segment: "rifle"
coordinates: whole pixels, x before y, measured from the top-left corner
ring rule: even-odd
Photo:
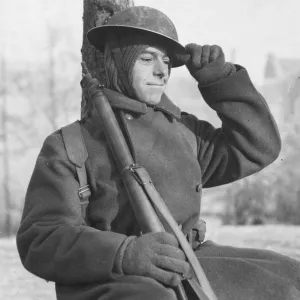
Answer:
[[[193,250],[159,194],[155,188],[150,177],[145,168],[139,165],[135,164],[127,144],[114,113],[106,97],[103,92],[103,87],[98,80],[92,77],[87,68],[86,64],[82,61],[83,76],[81,83],[82,88],[86,89],[87,95],[94,106],[99,117],[106,138],[109,146],[120,172],[126,190],[136,218],[143,233],[166,231],[158,216],[157,211],[172,230],[186,256],[198,283],[193,279],[188,279],[189,284],[193,289],[200,300],[217,300],[217,299],[203,270]],[[174,289],[179,300],[188,300],[182,284]]]

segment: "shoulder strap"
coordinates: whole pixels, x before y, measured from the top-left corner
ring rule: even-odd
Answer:
[[[78,178],[79,182],[79,188],[78,193],[80,198],[82,218],[86,221],[86,212],[89,201],[89,198],[91,194],[90,188],[87,182],[87,177],[85,165],[85,162],[88,157],[88,153],[86,148],[79,121],[70,124],[66,126],[61,128],[62,135],[68,157],[71,163],[75,165]]]

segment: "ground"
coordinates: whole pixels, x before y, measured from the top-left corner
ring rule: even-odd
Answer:
[[[262,226],[244,226],[240,227],[232,226],[222,226],[215,219],[205,218],[208,227],[207,234],[207,238],[212,240],[221,244],[232,245],[236,246],[262,248],[272,250],[288,255],[300,260],[300,228],[295,226],[272,225]],[[27,272],[21,265],[15,244],[15,238],[8,239],[0,239],[0,299],[11,300],[55,300],[54,285],[36,277]]]

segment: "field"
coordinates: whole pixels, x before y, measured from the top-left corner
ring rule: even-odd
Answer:
[[[252,247],[273,250],[300,260],[300,227],[276,225],[260,226],[245,226],[241,227],[229,226],[221,226],[217,220],[205,218],[208,227],[207,238],[221,244],[238,246],[243,247]],[[15,244],[14,238],[8,239],[0,239],[0,299],[11,300],[55,300],[54,285],[36,277],[27,272],[21,265]]]

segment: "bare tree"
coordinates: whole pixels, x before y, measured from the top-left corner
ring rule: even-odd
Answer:
[[[94,27],[103,25],[108,16],[112,16],[116,12],[120,11],[126,8],[134,5],[133,0],[84,0],[83,19],[83,34],[82,55],[82,59],[87,65],[92,75],[98,79],[102,82],[104,78],[103,53],[95,49],[87,40],[86,35],[89,30]],[[84,95],[82,95],[81,116],[82,118],[86,117],[87,109],[87,103]]]
[[[1,58],[1,71],[2,85],[3,87],[1,93],[2,97],[1,126],[2,130],[1,134],[2,146],[2,166],[3,166],[2,170],[3,174],[2,179],[2,186],[4,202],[5,207],[4,208],[4,221],[3,234],[6,236],[10,236],[12,233],[11,207],[11,197],[9,185],[9,149],[8,144],[7,111],[7,72],[4,55]]]
[[[64,44],[64,39],[67,35],[64,31],[47,23],[47,31],[48,35],[47,42],[47,53],[45,62],[13,72],[14,82],[18,94],[28,102],[27,107],[29,111],[27,116],[21,119],[16,115],[17,122],[20,126],[16,125],[17,130],[16,134],[18,134],[21,125],[23,134],[26,128],[26,134],[30,134],[30,138],[39,141],[44,138],[45,133],[53,131],[70,122],[70,117],[75,115],[81,104],[77,101],[80,90],[79,85],[80,75],[77,70],[80,57],[75,49],[69,47]],[[39,133],[32,129],[39,128]]]
[[[68,74],[64,74],[67,78],[59,78],[59,69],[61,69],[58,63],[61,59],[62,54],[60,50],[59,53],[60,59],[58,60],[55,53],[59,45],[62,34],[60,30],[48,24],[48,62],[47,71],[45,76],[48,93],[48,100],[43,110],[50,125],[52,130],[57,130],[61,125],[60,120],[63,119],[65,123],[69,123],[68,114],[74,110],[74,105],[68,101],[68,96],[74,88],[78,83],[79,77],[77,74],[70,80],[67,75]],[[78,58],[70,49],[64,57],[68,56],[69,63],[78,63]]]

